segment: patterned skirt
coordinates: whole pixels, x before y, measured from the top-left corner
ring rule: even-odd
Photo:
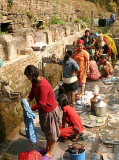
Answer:
[[[59,107],[57,106],[54,110],[48,113],[41,113],[39,110],[39,117],[41,128],[45,135],[47,140],[52,142],[56,142],[60,135],[60,133],[59,129],[61,125],[61,119]]]

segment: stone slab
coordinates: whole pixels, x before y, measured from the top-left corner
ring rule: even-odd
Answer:
[[[93,133],[89,131],[84,130],[83,133],[83,137],[82,135],[81,140],[88,142],[94,142],[96,139],[96,133]]]
[[[91,159],[89,160],[100,160],[100,158],[99,154],[95,153],[92,153],[89,158]]]
[[[80,117],[84,126],[92,128],[93,127],[99,127],[105,125],[106,119],[108,118],[104,117],[105,118],[101,117],[93,116],[92,120],[91,118],[90,120],[89,115],[84,115],[80,116]],[[98,123],[97,120],[100,120],[99,119],[104,121],[102,123]]]
[[[115,154],[119,154],[119,145],[114,145],[114,152]]]
[[[112,114],[108,116],[108,126],[114,128],[119,128],[119,112],[115,113],[117,114]]]
[[[119,144],[119,129],[113,130],[106,129],[102,129],[99,134],[99,137],[102,142],[102,143],[107,144]]]
[[[119,154],[117,154],[105,153],[106,154],[101,154],[103,155],[103,159],[106,160],[119,160]]]

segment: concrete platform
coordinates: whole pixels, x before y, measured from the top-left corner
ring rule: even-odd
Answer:
[[[100,159],[100,154],[102,154],[104,160],[117,160],[119,157],[118,147],[119,145],[119,140],[118,121],[117,114],[118,111],[119,113],[119,102],[118,98],[119,96],[119,92],[117,91],[117,87],[118,83],[116,83],[109,85],[104,84],[102,80],[100,79],[97,81],[87,81],[86,88],[87,91],[93,91],[94,85],[98,84],[100,88],[100,93],[104,95],[105,99],[104,100],[107,104],[107,110],[108,116],[103,125],[96,126],[96,125],[89,127],[85,126],[84,125],[85,129],[83,136],[76,142],[83,144],[85,146],[86,150],[86,160],[96,160]],[[38,121],[38,115],[35,121],[36,128],[38,133],[38,143],[35,145],[31,145],[29,141],[24,137],[19,134],[19,129],[24,129],[24,125],[22,124],[16,131],[10,142],[1,146],[0,147],[0,159],[3,160],[17,160],[18,158],[19,153],[25,151],[34,149],[38,150],[39,146],[44,147],[46,142],[45,137],[39,125]],[[61,142],[57,142],[54,149],[54,157],[50,160],[70,160],[70,156],[68,153],[64,153],[68,146],[68,145],[74,143],[72,142],[68,140],[69,141]],[[83,109],[85,108],[80,108],[80,112],[79,110],[77,114],[82,115],[83,113],[83,117],[88,117],[89,114],[94,114],[90,111],[90,107],[86,110]],[[119,69],[118,71],[119,66],[117,64],[116,69],[116,71],[114,76],[119,76]],[[62,159],[62,158],[63,153],[64,155],[64,159]],[[105,143],[107,139],[108,143]]]

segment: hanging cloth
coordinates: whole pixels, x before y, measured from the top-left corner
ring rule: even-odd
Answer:
[[[25,99],[20,100],[22,101],[22,104],[25,111],[24,112],[24,119],[26,134],[26,138],[30,140],[33,144],[36,143],[37,143],[38,139],[35,126],[34,125],[33,118],[34,120],[36,118],[36,114],[32,112],[32,111],[27,100]]]
[[[108,47],[108,55],[111,55],[112,51],[111,52],[111,48],[108,43],[106,38],[104,36],[104,40]]]
[[[103,37],[105,37],[107,41],[107,42],[111,48],[112,51],[114,55],[113,59],[112,64],[115,65],[117,56],[118,55],[116,46],[114,40],[106,34],[103,34]]]
[[[101,27],[105,27],[106,25],[106,19],[99,19],[99,26]]]

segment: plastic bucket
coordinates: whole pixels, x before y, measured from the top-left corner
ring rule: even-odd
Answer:
[[[84,149],[83,153],[79,154],[71,154],[70,152],[70,156],[71,160],[85,160],[85,154],[86,150]]]

